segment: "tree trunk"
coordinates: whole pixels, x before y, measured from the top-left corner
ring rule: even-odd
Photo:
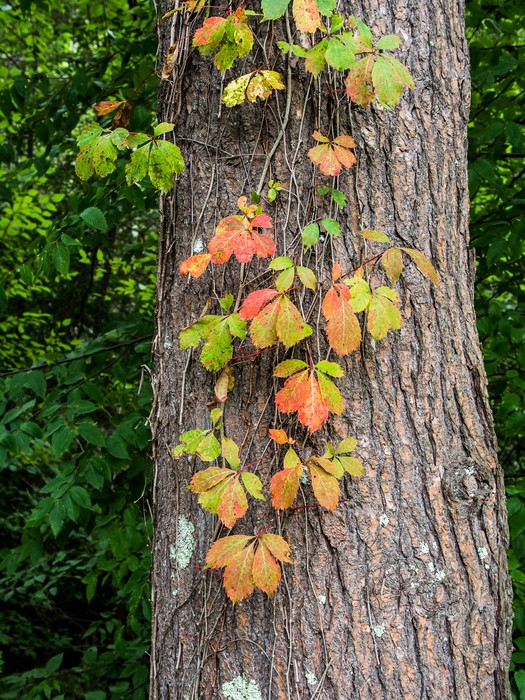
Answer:
[[[172,75],[160,83],[159,121],[175,122],[176,139],[186,159],[186,171],[161,203],[153,426],[155,451],[152,699],[188,699],[403,700],[428,698],[489,699],[510,698],[507,671],[510,653],[511,595],[505,552],[508,540],[503,479],[499,466],[473,307],[474,259],[468,248],[468,210],[466,139],[470,95],[462,3],[449,0],[364,0],[344,9],[364,20],[377,36],[396,32],[404,41],[399,57],[414,75],[416,86],[392,112],[373,105],[366,112],[348,103],[342,78],[326,70],[314,80],[297,59],[277,56],[274,40],[287,38],[286,22],[261,24],[255,52],[237,62],[225,81],[259,67],[276,66],[292,88],[264,102],[220,109],[221,79],[211,60],[190,48],[192,35],[204,16],[178,13],[161,25],[160,57],[177,41],[179,59]],[[179,262],[204,249],[220,219],[237,212],[236,201],[270,179],[285,182],[285,191],[264,210],[274,216],[278,254],[301,255],[300,231],[308,222],[331,213],[316,189],[327,182],[306,158],[314,129],[355,136],[358,165],[339,178],[338,188],[347,195],[348,205],[339,215],[343,237],[330,238],[302,259],[326,279],[335,258],[349,271],[377,250],[355,234],[363,228],[384,230],[396,245],[418,248],[434,262],[442,282],[437,290],[408,262],[400,288],[405,326],[379,343],[365,336],[361,349],[344,359],[345,379],[339,381],[347,409],[306,443],[323,450],[324,441],[356,436],[365,476],[344,481],[344,502],[333,513],[319,507],[297,509],[278,518],[277,528],[293,546],[293,565],[284,565],[284,580],[271,600],[259,590],[234,607],[225,597],[220,571],[202,571],[208,548],[219,533],[216,518],[204,512],[186,486],[202,464],[192,458],[174,461],[170,454],[183,430],[211,427],[206,403],[213,400],[214,376],[203,369],[196,354],[178,350],[178,332],[200,316],[209,298],[232,292],[240,298],[255,288],[250,281],[267,269],[267,261],[251,262],[241,278],[236,261],[189,282],[178,274]],[[259,459],[258,472],[266,485],[279,466],[268,444],[268,427],[279,427],[273,400],[276,385],[271,369],[286,356],[281,347],[235,362],[235,388],[225,404],[225,422],[248,463]],[[276,515],[268,503],[257,502],[233,532],[255,534]],[[317,360],[327,357],[323,330],[311,342]],[[302,489],[302,505],[315,503],[308,485]],[[376,286],[386,282],[375,266],[369,277]],[[237,354],[247,356],[254,351],[246,340]]]

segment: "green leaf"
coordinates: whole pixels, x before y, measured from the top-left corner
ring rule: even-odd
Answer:
[[[85,421],[78,424],[78,432],[80,436],[89,443],[96,446],[101,446],[105,445],[105,436],[95,424],[93,421]]]
[[[315,291],[317,282],[316,274],[309,268],[302,266],[297,266],[296,271],[299,278],[302,283],[305,287]]]
[[[276,271],[285,270],[294,266],[293,260],[287,257],[277,257],[270,262],[269,268]]]
[[[359,442],[355,438],[349,437],[342,440],[335,451],[335,454],[339,455],[352,452],[355,448]]]
[[[61,653],[54,656],[48,660],[45,667],[45,671],[46,675],[50,675],[54,673],[61,666],[64,654],[65,653]]]
[[[320,372],[327,374],[334,377],[340,377],[344,376],[344,371],[342,367],[337,363],[323,360],[319,362],[315,365],[315,369]]]
[[[396,49],[400,46],[402,42],[400,38],[396,35],[386,35],[380,38],[375,47],[379,50],[389,50]]]
[[[341,233],[340,226],[338,222],[331,218],[325,218],[320,222],[324,229],[331,235],[335,237],[340,237]]]
[[[58,459],[65,453],[72,443],[74,439],[74,431],[68,426],[64,426],[53,434],[51,444],[53,452]]]
[[[389,55],[378,55],[372,70],[372,81],[376,96],[383,105],[395,106],[398,102],[402,93],[403,87],[414,88],[414,82],[408,70],[396,59]]]
[[[174,144],[168,141],[155,141],[152,145],[149,158],[148,171],[153,186],[162,191],[167,192],[173,187],[173,175],[184,171],[184,161],[179,148]]]
[[[97,207],[92,206],[85,209],[80,213],[80,217],[90,228],[101,231],[105,232],[108,230],[108,226],[105,215],[101,210]]]
[[[322,72],[326,64],[325,54],[328,42],[329,40],[325,39],[318,43],[317,45],[306,51],[305,62],[305,68],[316,77]]]
[[[148,166],[151,144],[148,144],[132,152],[130,160],[126,165],[125,170],[127,184],[130,186],[144,179],[148,172]]]
[[[223,436],[222,441],[221,449],[222,455],[229,465],[234,469],[238,469],[240,464],[239,451],[239,446],[230,438]]]
[[[410,248],[401,248],[401,250],[408,254],[412,259],[422,274],[427,277],[433,282],[435,286],[439,287],[439,279],[436,270],[426,256],[418,250]]]
[[[316,223],[311,223],[304,228],[302,232],[302,241],[305,246],[307,250],[311,247],[316,244],[319,238],[319,225]]]
[[[174,124],[165,122],[161,122],[156,127],[155,125],[153,133],[155,137],[157,137],[166,133],[171,132],[172,132],[174,128]]]
[[[84,488],[78,485],[74,485],[69,489],[69,494],[74,502],[82,508],[87,509],[91,509],[91,500],[88,491]]]
[[[316,0],[317,5],[319,9],[320,14],[327,17],[331,17],[332,13],[336,6],[336,0]],[[336,31],[333,29],[332,27],[332,31]]]
[[[196,453],[203,461],[208,462],[214,461],[221,453],[221,446],[219,442],[211,431],[205,438],[200,441],[196,450]]]
[[[62,528],[65,518],[65,510],[63,505],[60,501],[56,501],[49,513],[48,518],[52,533],[55,537],[58,535]]]
[[[350,48],[337,39],[329,39],[325,55],[325,59],[328,64],[339,71],[344,71],[349,69],[355,64],[355,55]]]
[[[261,491],[263,485],[260,479],[254,474],[250,472],[242,472],[241,477],[243,484],[246,489],[251,496],[259,500],[265,500],[265,498]]]
[[[345,207],[346,205],[346,197],[343,192],[337,189],[332,189],[331,194],[332,197],[335,202],[341,209]]]
[[[263,21],[268,20],[272,20],[277,19],[283,16],[289,4],[289,0],[262,0],[261,5],[261,9],[263,13]]]
[[[232,306],[234,301],[234,297],[233,294],[228,294],[223,298],[219,300],[219,303],[222,309],[227,312],[231,309]]]
[[[283,292],[287,291],[292,285],[294,280],[295,274],[295,268],[293,266],[282,271],[277,277],[275,282],[275,286],[278,291]]]
[[[69,248],[59,241],[57,241],[53,247],[53,261],[55,268],[60,274],[64,275],[68,274],[70,262],[70,257]]]

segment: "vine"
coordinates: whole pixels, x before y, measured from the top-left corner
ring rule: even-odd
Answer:
[[[416,249],[393,247],[385,232],[367,229],[358,234],[374,245],[387,246],[346,273],[335,259],[328,279],[319,280],[313,270],[290,257],[276,256],[277,246],[270,232],[274,222],[261,205],[260,190],[238,198],[239,211],[220,220],[205,252],[190,256],[180,264],[180,273],[196,279],[204,275],[210,265],[224,265],[233,259],[244,265],[256,258],[269,260],[268,273],[274,276],[273,285],[255,289],[237,301],[232,293],[208,302],[219,304],[217,314],[204,314],[180,332],[180,349],[202,347],[199,360],[208,371],[219,373],[214,386],[215,401],[210,405],[211,429],[193,429],[180,434],[180,443],[171,450],[175,459],[190,454],[211,465],[195,473],[187,486],[205,510],[217,516],[224,527],[231,529],[247,514],[250,499],[265,500],[264,484],[256,472],[260,459],[243,465],[240,446],[227,435],[223,407],[234,384],[234,346],[248,337],[257,353],[279,345],[303,354],[304,359],[289,356],[274,367],[273,376],[284,383],[273,398],[279,415],[294,414],[310,436],[325,425],[331,414],[341,415],[346,407],[336,382],[345,375],[340,362],[317,358],[308,340],[316,327],[323,324],[329,348],[341,359],[359,349],[365,330],[378,342],[403,325],[398,292],[393,288],[403,272],[403,253],[437,286],[438,276],[430,261]],[[390,110],[399,102],[403,89],[415,86],[407,69],[389,53],[402,43],[396,35],[382,36],[376,43],[369,27],[356,18],[334,13],[335,0],[292,0],[292,12],[298,32],[323,35],[311,48],[283,41],[276,42],[281,52],[303,59],[305,70],[317,78],[326,66],[346,74],[345,91],[350,100],[364,109],[373,103]],[[172,188],[174,175],[182,172],[185,164],[178,146],[164,138],[175,125],[161,122],[151,135],[126,131],[125,126],[131,108],[128,101],[108,101],[94,104],[98,117],[116,112],[111,126],[104,129],[96,123],[88,124],[80,135],[76,171],[81,179],[112,174],[119,156],[130,153],[124,176],[130,186],[148,176],[154,186],[165,192]],[[278,453],[283,451],[281,467],[268,482],[272,506],[278,512],[293,509],[301,482],[309,479],[318,506],[334,511],[340,503],[340,483],[344,476],[361,477],[365,468],[353,454],[359,442],[348,436],[335,445],[328,443],[320,455],[297,446],[296,438],[280,427],[271,427],[268,434]],[[291,547],[281,535],[269,533],[273,520],[255,535],[235,534],[217,539],[209,549],[205,568],[224,569],[223,584],[233,604],[250,595],[255,588],[274,595],[281,578],[281,565],[291,562]],[[193,36],[193,44],[204,56],[213,56],[215,67],[223,73],[251,51],[255,39],[248,20],[258,14],[240,7],[223,16],[209,16]],[[325,135],[316,129],[308,157],[324,176],[331,178],[356,165],[355,140],[348,134]],[[270,66],[235,78],[225,86],[221,101],[230,108],[245,102],[267,99],[274,90],[286,90],[282,76]],[[305,252],[319,244],[321,233],[338,238],[341,234],[339,223],[330,217],[308,223],[300,233]],[[262,0],[262,21],[276,20],[286,14],[289,0]],[[365,277],[365,269],[380,263],[390,286],[372,287]],[[346,206],[346,194],[328,184],[317,190],[321,196],[329,195],[339,209]],[[202,12],[204,2],[189,0],[165,15],[164,22],[177,11]],[[280,182],[269,180],[266,201],[273,203],[284,188]],[[170,73],[176,51],[171,47],[162,75]],[[306,316],[299,301],[310,294],[311,309]]]

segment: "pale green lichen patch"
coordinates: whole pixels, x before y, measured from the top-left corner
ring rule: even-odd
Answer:
[[[225,696],[229,700],[262,700],[262,695],[257,685],[254,680],[250,679],[244,674],[240,676],[238,676],[231,681],[223,684],[221,689]]]
[[[318,682],[318,681],[314,673],[310,671],[306,671],[306,680],[309,686],[316,686]]]
[[[194,526],[185,516],[180,515],[178,519],[177,537],[174,552],[170,549],[170,554],[175,560],[179,570],[185,569],[189,565],[195,546],[194,532],[195,530]]]

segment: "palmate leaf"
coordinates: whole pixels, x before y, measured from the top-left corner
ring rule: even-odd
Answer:
[[[280,293],[273,289],[267,289],[254,291],[246,298],[241,307],[239,314],[240,318],[246,320],[251,320],[250,331],[251,340],[257,348],[269,347],[279,340],[288,348],[312,334],[312,328],[304,322],[297,307],[292,303],[287,295]]]
[[[245,489],[256,499],[265,500],[261,492],[262,482],[255,474],[245,471],[237,471],[240,464],[239,447],[230,437],[222,436],[220,453],[232,469],[212,467],[195,474],[188,487],[192,492],[199,494],[198,501],[205,509],[217,515],[225,526],[231,528],[246,512],[248,505]]]
[[[186,328],[182,329],[179,334],[180,348],[185,349],[198,346],[202,339],[204,344],[201,354],[201,362],[205,368],[211,371],[217,371],[223,368],[233,356],[233,337],[244,338],[246,334],[246,323],[240,317],[238,313],[234,313],[227,316],[205,315]]]
[[[355,277],[345,281],[350,288],[350,302],[355,312],[359,312],[368,309],[367,329],[375,340],[381,340],[385,337],[390,329],[396,330],[402,327],[402,318],[398,308],[399,296],[396,291],[386,287],[381,287],[371,290],[367,282],[363,278]]]
[[[323,361],[317,364],[312,372],[303,361],[293,360],[281,363],[274,369],[274,377],[287,377],[284,386],[277,394],[275,399],[278,410],[283,413],[297,412],[298,419],[312,433],[321,428],[328,418],[330,413],[341,414],[345,408],[340,392],[327,375],[336,376],[343,376],[344,370],[336,363]]]
[[[238,8],[227,17],[211,17],[205,20],[204,25],[194,33],[193,45],[199,48],[200,52],[204,55],[216,54],[214,61],[216,67],[221,71],[229,69],[237,58],[244,56],[250,52],[253,46],[254,39],[252,31],[248,25],[246,12],[242,8]]]
[[[265,229],[272,228],[272,220],[268,215],[260,214],[251,220],[243,215],[231,215],[220,221],[216,229],[216,235],[210,240],[208,247],[214,263],[222,264],[228,261],[233,254],[239,262],[246,263],[250,261],[255,254],[260,258],[268,257],[274,254],[276,249],[275,242],[268,235],[258,233],[256,229],[261,228]]]
[[[231,107],[243,103],[245,99],[252,103],[259,99],[267,99],[275,89],[280,90],[286,89],[278,72],[269,70],[261,70],[243,75],[227,84],[224,90],[222,101],[226,106]]]
[[[345,284],[338,283],[331,286],[324,298],[322,306],[323,314],[327,322],[326,329],[328,339],[330,346],[340,357],[352,352],[359,347],[361,340],[361,329],[357,318],[351,304],[351,296],[349,288]]]
[[[209,462],[214,461],[221,453],[221,445],[211,430],[204,430],[198,429],[184,432],[180,437],[180,444],[172,449],[172,455],[175,459],[179,459],[183,454],[194,455],[199,456],[202,461]]]
[[[391,55],[380,53],[368,55],[356,62],[349,72],[346,82],[346,91],[351,100],[365,108],[375,99],[381,104],[390,107],[397,105],[401,96],[404,87],[413,89],[414,85],[413,79],[406,67]],[[382,40],[389,40],[383,43],[384,48],[393,48],[395,35],[389,35]]]
[[[223,582],[227,595],[233,603],[238,602],[252,593],[255,587],[263,591],[269,596],[274,594],[281,578],[281,568],[279,563],[291,563],[290,554],[290,547],[282,537],[274,534],[261,534],[258,538],[242,535],[234,535],[222,538],[213,543],[208,553],[207,558],[206,568],[225,568]]]
[[[84,128],[78,138],[77,143],[80,149],[76,159],[75,170],[78,177],[83,180],[88,180],[95,174],[104,177],[113,172],[116,167],[116,162],[119,152],[125,149],[124,143],[129,133],[125,128],[119,128],[114,130],[102,129],[97,123],[91,123]]]
[[[309,150],[308,156],[314,164],[319,166],[320,171],[325,175],[330,176],[335,176],[339,175],[343,167],[348,168],[352,167],[357,161],[353,153],[348,149],[356,147],[355,141],[351,136],[341,135],[337,137],[332,141],[317,131],[314,131],[313,138],[321,143]]]

